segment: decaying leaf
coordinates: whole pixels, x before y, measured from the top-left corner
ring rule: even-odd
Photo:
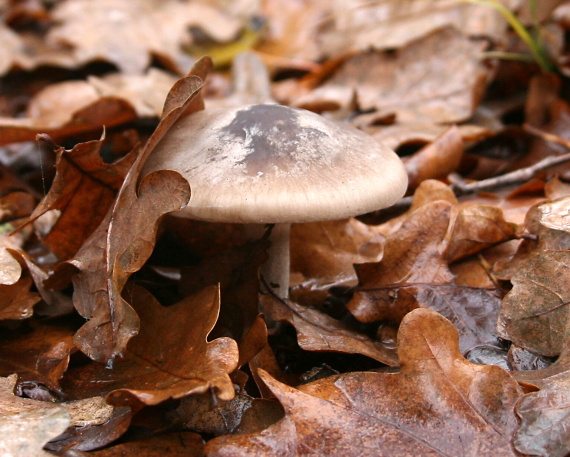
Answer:
[[[179,210],[187,204],[190,197],[189,183],[175,171],[161,170],[142,177],[139,184],[139,175],[147,156],[180,116],[203,108],[203,101],[198,94],[203,82],[199,77],[189,76],[178,81],[171,90],[166,100],[161,122],[129,171],[112,207],[98,229],[85,243],[72,263],[82,272],[74,277],[74,284],[77,291],[74,297],[74,304],[81,315],[90,320],[76,333],[75,342],[80,349],[95,360],[111,362],[118,355],[122,354],[129,340],[138,330],[138,316],[120,294],[130,275],[141,268],[152,252],[160,218],[166,213]],[[199,61],[197,65],[206,65]]]
[[[48,211],[56,209],[61,212],[57,220],[43,240],[61,259],[67,259],[74,255],[102,221],[110,207],[127,173],[136,157],[137,150],[123,158],[116,163],[111,165],[104,163],[100,153],[103,146],[103,139],[77,144],[72,150],[66,150],[62,147],[57,148],[56,176],[48,194],[36,208],[27,222],[33,222]]]
[[[395,348],[353,330],[347,325],[315,309],[299,305],[292,301],[282,301],[270,296],[263,296],[261,302],[261,306],[274,321],[287,322],[294,326],[297,332],[298,345],[303,349],[310,351],[325,351],[360,354],[367,356],[390,366],[397,366],[398,364]]]
[[[64,378],[68,391],[79,397],[107,394],[107,401],[115,405],[123,405],[158,404],[170,398],[179,398],[193,394],[212,392],[222,400],[230,400],[234,395],[233,385],[228,375],[237,367],[238,356],[237,343],[229,338],[219,338],[209,342],[206,339],[217,319],[219,310],[219,289],[213,286],[170,307],[162,307],[153,296],[140,287],[129,291],[130,300],[141,320],[140,332],[129,343],[123,359],[117,359],[112,369],[104,369],[100,363],[93,362],[87,366],[73,370]]]
[[[499,273],[504,277],[509,277],[514,287],[504,298],[498,323],[499,332],[506,338],[525,348],[542,355],[555,356],[560,354],[565,344],[569,319],[569,286],[568,271],[570,267],[570,253],[567,249],[570,245],[570,231],[567,219],[570,206],[570,199],[566,197],[561,199],[536,205],[529,210],[525,224],[527,231],[535,235],[535,239],[523,240],[513,258],[501,267]]]
[[[191,66],[193,60],[183,52],[183,46],[191,44],[192,38],[188,31],[192,27],[199,27],[212,37],[220,41],[229,41],[235,36],[244,23],[238,18],[229,16],[222,11],[202,2],[154,1],[117,1],[113,0],[94,3],[87,1],[64,1],[59,3],[52,14],[58,25],[52,29],[48,35],[47,40],[72,46],[74,58],[78,65],[98,59],[104,59],[114,64],[125,73],[142,73],[147,67],[154,55],[172,69],[184,74]]]
[[[309,95],[295,102],[296,106],[309,107],[313,104],[329,103],[345,108],[350,105],[355,97],[358,108],[363,111],[376,110],[375,117],[380,118],[395,114],[397,122],[456,122],[468,119],[472,114],[486,84],[487,74],[480,61],[481,45],[470,41],[454,29],[444,29],[414,42],[392,54],[370,51],[349,57],[331,78]],[[450,64],[441,66],[442,60]]]
[[[463,353],[478,344],[496,341],[495,326],[502,293],[483,287],[472,287],[455,283],[454,277],[449,269],[446,254],[450,248],[459,247],[463,242],[466,246],[479,248],[493,243],[485,244],[486,229],[477,234],[477,224],[472,224],[483,214],[481,227],[488,227],[488,213],[498,216],[501,212],[478,207],[469,207],[460,211],[458,216],[453,220],[453,205],[440,199],[420,207],[409,214],[398,231],[393,232],[386,240],[383,258],[380,262],[354,265],[360,282],[347,308],[361,322],[372,322],[385,320],[397,325],[408,312],[419,307],[429,308],[439,312],[452,321],[460,333],[460,346]],[[496,240],[503,241],[505,237],[502,230]],[[498,217],[507,226],[502,217]]]
[[[451,173],[456,171],[461,159],[463,152],[463,142],[457,127],[453,127],[440,135],[431,143],[416,153],[409,157],[404,159],[404,163],[408,174],[409,182],[409,189],[414,189],[422,182],[428,179],[444,179]]]
[[[33,141],[38,133],[44,133],[57,140],[63,139],[70,135],[86,132],[100,132],[102,127],[110,128],[140,118],[156,117],[160,115],[164,99],[169,89],[175,81],[174,77],[163,71],[151,68],[145,75],[129,75],[113,74],[102,77],[91,76],[86,80],[68,81],[50,85],[37,93],[30,101],[26,109],[25,116],[19,119],[0,117],[0,145],[16,141]]]
[[[286,410],[286,417],[273,426],[256,434],[219,437],[207,443],[206,454],[210,456],[227,456],[320,455],[327,454],[360,455],[491,456],[517,456],[511,444],[511,436],[518,425],[514,407],[522,392],[510,375],[499,367],[474,365],[462,358],[457,345],[457,332],[449,322],[437,313],[429,310],[415,310],[405,317],[399,332],[398,341],[401,372],[392,374],[365,372],[334,376],[302,386],[298,390],[277,382],[267,374],[261,375]]]
[[[37,293],[31,290],[33,282],[31,277],[23,277],[16,283],[12,285],[0,285],[0,320],[9,319],[25,319],[30,317],[33,313],[33,307],[42,299]]]
[[[157,435],[144,439],[123,443],[86,454],[90,456],[101,457],[151,457],[161,455],[172,457],[199,457],[203,456],[203,449],[204,443],[202,438],[198,434],[191,432],[173,432],[171,433]]]
[[[67,368],[70,355],[75,349],[73,343],[73,328],[56,321],[34,321],[30,323],[31,329],[23,330],[3,331],[0,340],[0,375],[6,376],[12,373],[18,373],[20,385],[28,383],[43,385],[55,392],[60,392],[59,380]]]
[[[384,238],[371,227],[353,218],[348,220],[319,222],[292,225],[290,238],[291,268],[293,275],[291,297],[302,304],[312,304],[321,303],[331,286],[354,286],[358,281],[352,264],[378,260],[382,254],[382,245]]]
[[[69,415],[65,409],[61,407],[55,408],[51,408],[28,410],[17,413],[4,415],[0,416],[0,432],[3,438],[0,442],[0,451],[3,455],[16,456],[23,456],[50,457],[54,455],[43,450],[44,445],[50,440],[55,438],[65,431],[70,422]]]
[[[494,41],[502,40],[506,31],[506,22],[499,12],[485,4],[479,4],[442,0],[433,0],[428,3],[422,0],[408,0],[404,3],[394,0],[378,2],[371,0],[360,1],[350,0],[334,4],[329,26],[322,35],[322,42],[326,53],[334,55],[349,52],[356,52],[371,48],[376,49],[387,49],[400,48],[413,40],[424,37],[434,31],[449,26],[455,27],[467,35],[477,37],[484,36]],[[504,2],[510,7],[515,6],[517,0]]]
[[[514,445],[518,451],[527,454],[548,457],[565,457],[570,451],[570,373],[568,371],[557,379],[550,380],[540,391],[528,394],[517,406],[516,410],[522,421],[521,427],[516,433],[514,439]]]
[[[570,316],[569,312],[570,292],[570,251],[546,251],[538,253],[524,262],[512,278],[513,288],[507,295],[503,301],[498,324],[501,335],[506,338],[525,348],[542,355],[553,356],[559,355],[564,345]]]

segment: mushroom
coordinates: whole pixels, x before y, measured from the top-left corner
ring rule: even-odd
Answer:
[[[289,231],[291,223],[336,220],[369,212],[390,206],[404,194],[407,186],[407,176],[401,161],[394,152],[365,133],[352,127],[332,121],[312,112],[276,104],[255,104],[241,107],[203,110],[179,120],[151,154],[143,170],[143,174],[162,169],[175,170],[188,180],[192,189],[191,201],[178,215],[205,221],[249,224],[249,231],[261,230],[266,224],[274,224],[268,261],[262,268],[261,274],[279,297],[287,297],[289,282]]]

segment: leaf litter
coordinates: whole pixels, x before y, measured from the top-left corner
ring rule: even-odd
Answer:
[[[502,1],[516,20],[509,22],[495,2],[430,0],[368,2],[248,1],[92,2],[64,0],[1,4],[3,47],[0,57],[1,254],[0,259],[0,373],[3,377],[0,450],[11,455],[322,455],[368,455],[563,456],[568,454],[570,369],[568,295],[570,188],[565,154],[570,150],[567,101],[566,4],[553,0],[533,13],[532,1]],[[291,232],[291,286],[288,300],[268,294],[257,273],[267,254],[269,239],[249,240],[242,226],[185,220],[176,213],[191,201],[192,185],[173,169],[140,176],[144,161],[181,118],[200,110],[258,100],[306,108],[360,128],[396,150],[404,160],[410,183],[408,193],[394,208],[346,220],[294,225]],[[553,71],[540,72],[516,23],[537,30]],[[214,61],[195,54],[207,49]],[[556,165],[537,166],[557,157]],[[516,55],[517,62],[497,58]]]

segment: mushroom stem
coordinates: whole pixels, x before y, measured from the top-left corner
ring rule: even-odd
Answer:
[[[289,249],[290,227],[290,223],[279,223],[274,225],[269,240],[271,244],[268,250],[268,260],[260,267],[260,275],[271,288],[272,293],[281,298],[288,298],[288,294],[290,277],[290,254]],[[250,239],[259,239],[267,229],[267,225],[261,224],[246,224],[245,228],[246,236]],[[262,291],[266,287],[262,285]]]

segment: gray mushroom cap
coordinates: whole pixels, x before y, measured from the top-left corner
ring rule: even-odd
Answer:
[[[192,191],[190,203],[183,211],[186,216],[205,221],[251,223],[307,222],[339,219],[362,214],[390,206],[404,194],[407,186],[407,176],[402,163],[395,153],[366,134],[349,126],[331,121],[309,111],[273,104],[261,104],[229,109],[215,109],[200,111],[178,121],[148,158],[142,174],[161,169],[171,169],[179,172],[189,181]]]

